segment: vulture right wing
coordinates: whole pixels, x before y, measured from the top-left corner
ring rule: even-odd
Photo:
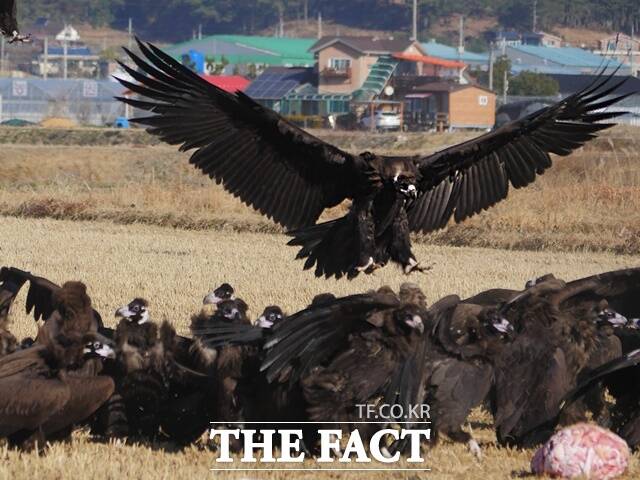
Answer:
[[[54,310],[52,297],[54,292],[58,291],[60,287],[47,279],[33,275],[29,272],[24,271],[14,267],[3,267],[0,270],[0,301],[0,317],[7,314],[10,307],[21,288],[28,281],[30,285],[27,295],[26,306],[26,313],[29,314],[33,309],[34,315],[34,319],[37,321],[41,319],[46,320]]]
[[[145,60],[127,50],[128,54],[140,71],[123,64],[122,68],[138,83],[117,79],[126,87],[145,99],[118,98],[134,107],[151,112],[151,116],[131,120],[149,127],[148,131],[170,144],[179,144],[181,152],[196,149],[190,162],[248,205],[287,228],[296,229],[312,225],[324,209],[338,204],[348,198],[353,198],[360,190],[371,188],[380,181],[375,172],[361,159],[321,140],[292,124],[272,110],[256,102],[242,92],[228,93],[213,85],[154,46],[137,41]]]

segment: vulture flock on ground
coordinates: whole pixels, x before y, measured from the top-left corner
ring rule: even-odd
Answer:
[[[199,440],[213,421],[220,429],[246,422],[259,429],[300,421],[305,452],[317,452],[317,422],[335,421],[358,431],[364,440],[388,425],[355,423],[366,419],[356,405],[430,405],[429,418],[387,418],[389,425],[413,428],[429,420],[435,442],[441,434],[451,441],[466,443],[473,455],[481,457],[480,447],[466,426],[471,409],[483,407],[492,414],[498,442],[502,445],[528,447],[546,442],[558,426],[590,419],[618,433],[632,448],[640,445],[640,302],[640,267],[615,271],[567,282],[550,275],[528,282],[523,290],[492,289],[464,299],[452,294],[430,305],[418,285],[406,282],[396,291],[386,286],[373,291],[338,298],[329,293],[317,295],[305,309],[289,315],[276,305],[267,306],[254,322],[248,316],[248,305],[225,283],[206,295],[200,308],[191,318],[190,336],[179,336],[170,322],[154,323],[150,302],[139,297],[115,311],[116,329],[105,327],[82,282],[68,281],[61,286],[11,266],[0,270],[0,433],[12,446],[27,449],[69,436],[75,427],[85,427],[97,438],[124,438],[139,441],[165,441],[184,446]],[[9,332],[9,310],[22,287],[27,289],[26,310],[37,321],[37,336],[19,341]],[[402,451],[406,444],[389,441],[388,451]]]

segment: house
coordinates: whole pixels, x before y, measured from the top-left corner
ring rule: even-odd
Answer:
[[[616,68],[621,67],[618,73],[627,75],[631,72],[629,68],[614,59],[604,63],[602,57],[583,49],[575,47],[563,47],[553,48],[541,46],[523,45],[505,46],[504,52],[511,62],[512,73],[516,74],[525,71],[547,74],[593,74],[605,68],[606,72],[613,72]]]
[[[540,46],[544,47],[557,48],[562,46],[563,41],[561,37],[548,33],[541,31],[536,32],[526,32],[521,35],[521,44],[524,45]]]
[[[378,94],[399,63],[391,58],[394,54],[425,55],[419,43],[411,40],[391,37],[341,36],[327,36],[320,39],[310,47],[309,51],[314,54],[318,67],[319,78],[318,93],[352,93],[364,87],[367,80],[371,80],[371,74],[375,71],[377,83],[382,83],[379,90],[376,85],[374,89]]]
[[[629,76],[624,81],[617,89],[614,96],[621,95],[629,95],[623,100],[608,108],[609,111],[624,111],[630,113],[616,119],[616,122],[640,126],[640,78]],[[594,75],[556,75],[552,74],[548,76],[558,81],[560,96],[565,97],[582,90],[593,84],[598,78]],[[614,82],[620,82],[624,78],[616,76]],[[605,100],[613,96],[603,98]]]
[[[244,74],[258,74],[265,68],[271,66],[296,67],[312,67],[315,61],[313,55],[308,50],[316,40],[309,39],[269,37],[238,35],[211,35],[199,39],[195,39],[170,46],[165,51],[180,61],[185,57],[193,58],[195,52],[203,58],[201,73],[231,74],[235,71]]]
[[[459,61],[471,66],[478,67],[488,67],[489,58],[488,54],[483,54],[471,52],[463,50],[436,42],[434,38],[429,41],[421,44],[421,45],[426,54],[430,56],[446,60]]]
[[[203,75],[202,77],[210,83],[227,92],[232,93],[239,91],[245,91],[251,83],[251,81],[240,75]]]
[[[47,76],[58,77],[64,76],[64,63],[66,58],[68,77],[98,78],[100,75],[100,57],[92,52],[89,47],[83,46],[53,46],[48,46],[47,51],[38,55],[36,60],[32,61],[32,73],[43,77],[46,71]]]
[[[283,114],[289,114],[286,108],[283,111],[283,99],[289,94],[294,92],[304,86],[313,84],[316,77],[312,67],[289,67],[273,66],[268,68],[247,87],[244,93],[260,103]]]
[[[491,44],[497,45],[516,46],[521,45],[522,41],[521,34],[515,31],[509,31],[497,30],[495,31],[491,31],[485,32],[484,36],[487,41]]]
[[[593,52],[607,58],[614,58],[618,61],[627,65],[634,71],[629,72],[635,76],[640,76],[640,39],[624,34],[616,34],[600,39],[598,43],[598,49]]]
[[[463,129],[488,129],[492,127],[495,121],[496,101],[495,93],[483,87],[473,84],[462,84],[444,81],[437,81],[415,86],[412,92],[405,95],[405,116],[422,116],[422,122],[418,122],[418,119],[412,119],[416,122],[435,126],[440,130]]]

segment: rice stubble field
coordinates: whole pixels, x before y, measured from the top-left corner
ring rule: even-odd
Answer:
[[[163,146],[77,146],[7,144],[0,153],[0,263],[20,267],[59,282],[72,279],[86,281],[95,306],[110,325],[115,323],[111,313],[137,295],[149,299],[154,320],[170,320],[182,334],[187,332],[190,315],[198,310],[204,293],[223,281],[229,281],[249,304],[253,319],[267,304],[279,304],[290,313],[305,306],[315,294],[328,290],[340,296],[388,284],[395,288],[408,279],[393,265],[353,282],[317,279],[304,270],[281,232],[188,167],[185,156]],[[506,202],[468,222],[415,243],[417,259],[434,266],[430,272],[409,277],[423,288],[430,303],[451,292],[464,296],[492,287],[521,288],[527,279],[550,272],[568,280],[608,270],[640,264],[638,201],[640,174],[633,148],[610,151],[593,149],[562,160],[533,187],[513,193]],[[212,473],[214,454],[206,445],[196,445],[179,452],[166,445],[134,445],[94,443],[84,431],[77,432],[70,443],[53,444],[45,455],[23,454],[1,448],[0,478],[165,478],[211,475],[217,478],[427,478],[458,479],[517,478],[526,474],[533,451],[496,448],[489,415],[476,410],[470,422],[485,454],[479,463],[461,446],[445,440],[427,452],[429,473],[408,472]],[[12,313],[12,328],[17,337],[35,334],[33,321],[23,314],[24,291]],[[640,457],[635,456],[626,479],[640,476]],[[612,134],[611,143],[626,136],[624,131]]]

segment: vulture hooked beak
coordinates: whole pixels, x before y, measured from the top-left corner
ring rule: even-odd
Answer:
[[[273,326],[274,322],[268,319],[267,319],[264,315],[259,317],[257,321],[257,325],[261,328],[270,328]]]
[[[413,315],[411,319],[405,321],[406,324],[413,329],[419,330],[417,331],[422,334],[424,331],[424,324],[421,317],[418,315]]]
[[[514,329],[512,325],[509,321],[502,317],[499,317],[496,321],[492,322],[492,327],[497,331],[504,334],[507,334],[513,331]]]
[[[598,313],[599,318],[615,327],[625,326],[629,323],[628,319],[624,316],[613,310],[609,309],[605,309]]]

